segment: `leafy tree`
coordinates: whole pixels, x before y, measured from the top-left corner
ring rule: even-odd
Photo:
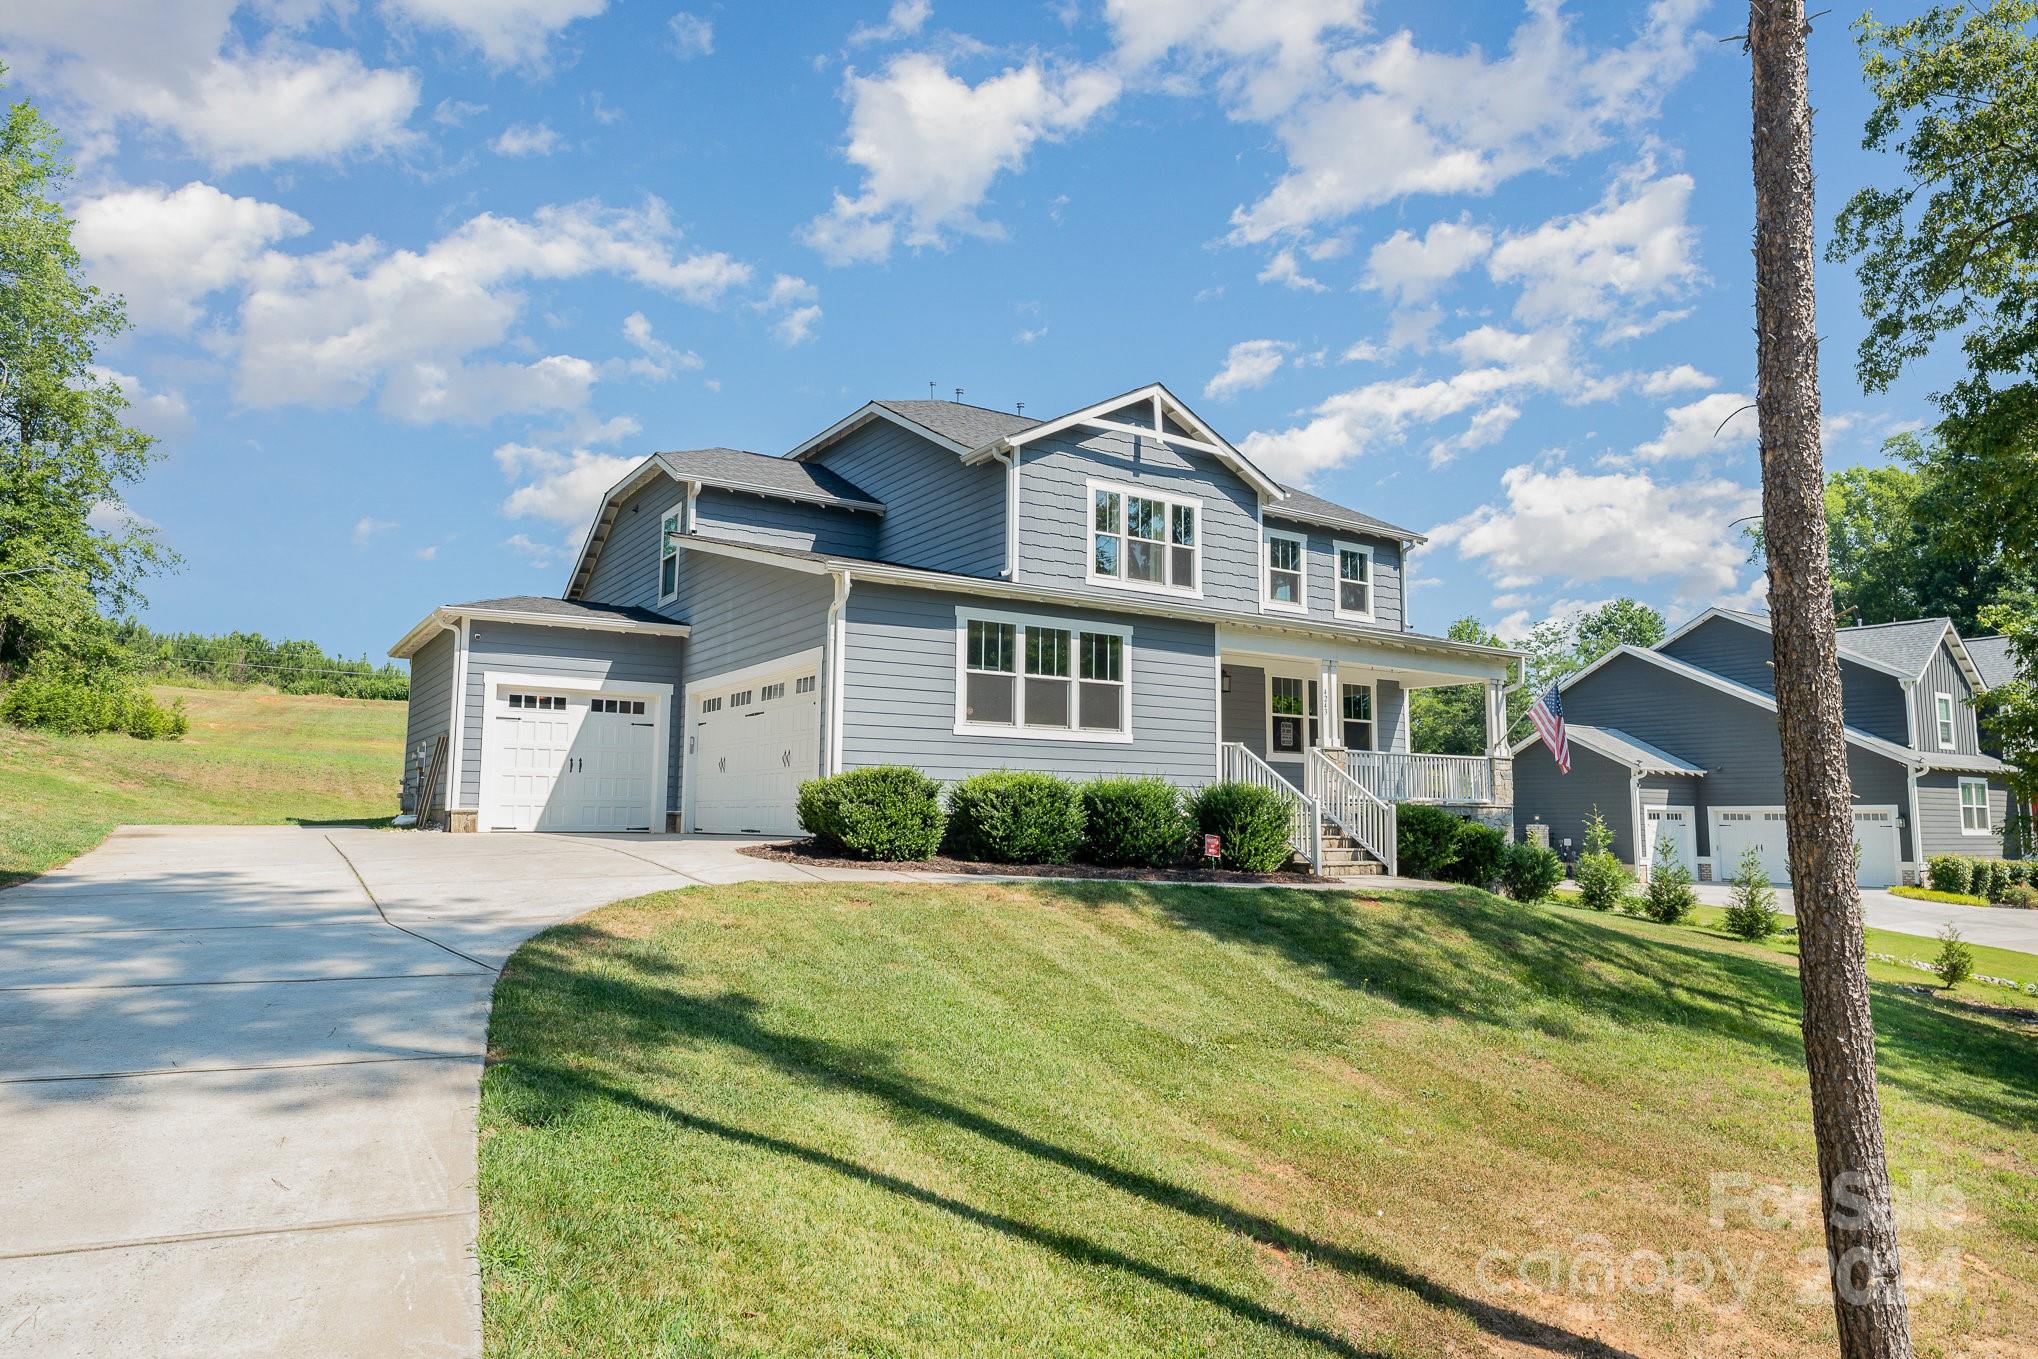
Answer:
[[[1629,597],[1620,597],[1584,614],[1576,624],[1574,649],[1579,669],[1587,666],[1618,647],[1625,645],[1646,649],[1661,641],[1667,630],[1665,619],[1660,612]]]
[[[1410,694],[1412,748],[1419,752],[1470,756],[1483,754],[1486,746],[1484,686],[1473,684],[1419,689]],[[1467,616],[1453,622],[1445,634],[1451,640],[1489,646],[1503,646],[1503,642],[1476,618]]]
[[[1728,931],[1745,940],[1760,941],[1773,935],[1780,926],[1775,908],[1776,894],[1760,855],[1753,846],[1744,850],[1730,892],[1730,900],[1724,914],[1723,925]]]
[[[126,399],[93,365],[96,349],[126,329],[123,303],[86,284],[60,199],[71,168],[56,130],[26,100],[12,104],[0,126],[0,676],[15,671],[43,652],[91,662],[111,651],[103,614],[137,603],[139,581],[172,560],[149,526],[117,512],[121,487],[139,478],[152,458],[151,439],[123,423]]]
[[[1949,923],[1938,934],[1941,946],[1931,965],[1932,970],[1938,975],[1944,988],[1950,989],[1967,980],[1973,974],[1974,966],[1972,950],[1965,942],[1957,926]]]
[[[1912,1353],[1895,1215],[1881,1117],[1850,807],[1851,797],[1825,517],[1816,307],[1812,125],[1803,0],[1751,0],[1745,44],[1751,59],[1755,349],[1763,514],[1789,859],[1800,942],[1801,1027],[1809,1084],[1834,1315],[1842,1359],[1908,1359]]]

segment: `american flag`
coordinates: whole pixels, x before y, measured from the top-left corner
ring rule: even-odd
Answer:
[[[1548,689],[1531,707],[1529,716],[1544,745],[1549,749],[1560,771],[1569,774],[1570,758],[1559,687],[1553,682]]]

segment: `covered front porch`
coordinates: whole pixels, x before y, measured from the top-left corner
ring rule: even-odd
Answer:
[[[1402,636],[1376,639],[1287,629],[1242,627],[1219,630],[1220,742],[1226,776],[1267,783],[1271,774],[1296,801],[1298,852],[1321,861],[1324,835],[1349,840],[1392,871],[1395,804],[1410,802],[1435,803],[1506,829],[1512,824],[1512,764],[1506,738],[1506,689],[1515,657],[1509,652],[1435,639]],[[1410,696],[1422,688],[1479,684],[1484,697],[1485,750],[1476,756],[1412,753]]]

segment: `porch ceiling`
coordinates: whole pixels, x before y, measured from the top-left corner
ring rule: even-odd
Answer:
[[[1299,636],[1219,627],[1218,642],[1221,663],[1251,666],[1270,661],[1279,664],[1335,662],[1342,668],[1348,667],[1394,680],[1409,689],[1480,683],[1510,678],[1512,657],[1474,652],[1436,653],[1412,644],[1377,643],[1370,640]]]

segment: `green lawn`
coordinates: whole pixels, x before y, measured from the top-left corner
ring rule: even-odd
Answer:
[[[275,823],[385,818],[395,815],[406,708],[402,703],[277,694],[269,690],[156,689],[163,701],[185,701],[191,731],[183,740],[148,742],[117,734],[83,737],[53,735],[0,726],[0,887],[22,881],[94,847],[114,825],[152,823]]]
[[[1818,1240],[1814,1215],[1762,1228],[1741,1212],[1709,1224],[1713,1175],[1747,1175],[1756,1186],[1813,1184],[1793,960],[1695,929],[1513,905],[1470,891],[1383,896],[1128,885],[753,885],[666,893],[608,907],[524,945],[498,985],[481,1113],[481,1264],[490,1355],[1816,1355],[1833,1351],[1830,1311],[1796,1259]],[[1936,1272],[1914,1277],[1921,1355],[2010,1354],[2038,1329],[2038,1036],[2031,1027],[1879,982],[1875,998],[1891,1154],[1900,1184],[1957,1190],[1965,1208],[1907,1224],[1906,1249]],[[1688,1252],[1674,1297],[1646,1255],[1625,1273],[1635,1286],[1595,1292],[1597,1253]]]

